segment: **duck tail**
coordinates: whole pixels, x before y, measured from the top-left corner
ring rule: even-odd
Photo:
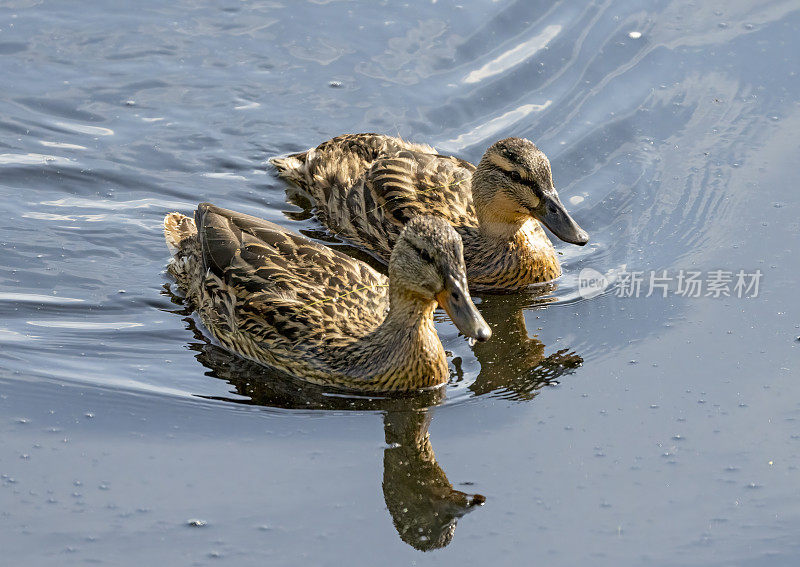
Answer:
[[[305,178],[305,173],[307,161],[307,156],[308,152],[293,154],[283,157],[278,157],[270,158],[269,162],[277,169],[279,176],[296,183],[301,183]]]
[[[187,239],[195,239],[197,235],[197,229],[194,220],[182,214],[173,212],[166,215],[164,219],[164,231],[166,243],[169,250],[173,256],[177,256],[184,247]]]

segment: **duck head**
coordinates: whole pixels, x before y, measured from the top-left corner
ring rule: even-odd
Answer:
[[[393,249],[389,265],[390,293],[401,294],[425,302],[437,301],[463,335],[482,341],[491,338],[491,330],[473,303],[468,289],[461,237],[448,222],[440,218],[431,216],[417,216],[407,223]]]
[[[531,141],[521,138],[507,138],[497,142],[488,148],[473,175],[472,190],[476,211],[481,226],[490,231],[502,234],[512,234],[527,220],[532,217],[544,224],[553,234],[563,241],[583,246],[589,241],[588,235],[569,214],[560,199],[553,183],[550,163],[545,154]]]

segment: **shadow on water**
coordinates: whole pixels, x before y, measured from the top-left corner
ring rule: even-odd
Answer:
[[[446,388],[393,396],[360,395],[308,383],[292,376],[241,358],[213,344],[204,334],[192,316],[192,309],[165,284],[163,294],[180,308],[171,311],[182,316],[195,340],[188,345],[199,362],[209,369],[205,375],[228,382],[238,397],[200,396],[205,398],[240,404],[295,410],[318,411],[377,411],[382,413],[387,447],[384,451],[382,488],[385,502],[400,538],[415,549],[427,551],[445,547],[452,541],[459,518],[485,502],[484,495],[466,493],[455,489],[437,462],[428,430],[432,419],[431,408],[446,401]],[[528,337],[519,302],[542,302],[542,297],[496,296],[483,302],[486,321],[503,336],[495,349],[484,349],[475,344],[475,354],[481,364],[481,372],[469,388],[472,395],[495,394],[518,400],[531,400],[545,386],[557,383],[557,379],[583,363],[577,354],[563,350],[549,356],[544,356],[544,345],[537,339]],[[453,380],[464,380],[457,363]],[[516,315],[507,317],[508,308]]]

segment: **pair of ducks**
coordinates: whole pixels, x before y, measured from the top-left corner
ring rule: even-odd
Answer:
[[[477,167],[456,157],[439,155],[433,148],[374,133],[339,136],[305,152],[270,160],[281,176],[305,190],[315,201],[317,217],[331,232],[361,246],[388,265],[388,278],[360,261],[260,219],[203,203],[192,218],[173,212],[164,219],[165,237],[173,257],[169,269],[208,329],[225,349],[316,383],[363,391],[409,391],[446,384],[449,375],[445,354],[432,320],[437,304],[443,307],[461,333],[476,340],[487,340],[492,333],[471,300],[469,291],[514,291],[561,275],[557,255],[539,222],[564,241],[584,245],[589,237],[566,212],[554,187],[548,158],[530,141],[518,138],[501,139],[487,150]]]

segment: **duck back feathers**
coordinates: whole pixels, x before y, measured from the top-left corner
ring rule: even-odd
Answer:
[[[432,214],[446,219],[455,227],[475,223],[470,189],[471,175],[476,166],[457,158],[439,155],[432,147],[378,134],[353,134],[336,137],[308,151],[270,160],[281,176],[307,192],[316,204],[316,215],[333,233],[369,250],[387,264],[394,243],[403,227],[414,216]]]

